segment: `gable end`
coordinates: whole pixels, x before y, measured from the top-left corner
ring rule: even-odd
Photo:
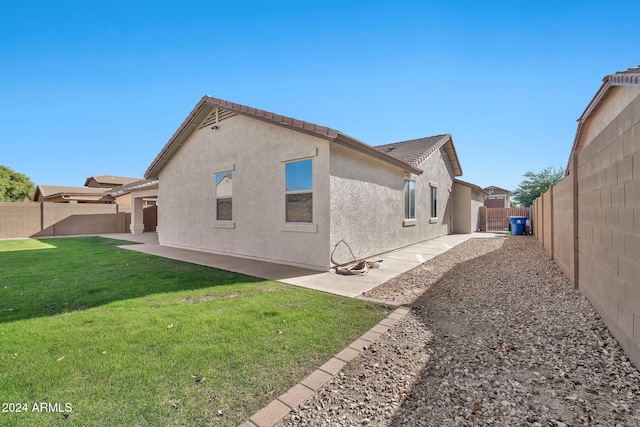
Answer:
[[[237,113],[224,109],[216,107],[211,113],[203,122],[198,129],[200,129],[211,126],[216,125],[222,121],[237,115]]]

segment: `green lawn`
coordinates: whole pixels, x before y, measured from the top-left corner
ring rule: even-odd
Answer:
[[[390,308],[209,268],[115,248],[121,242],[96,237],[41,240],[45,250],[16,250],[0,252],[0,404],[0,426],[99,426],[196,425],[235,426],[303,378],[388,314]],[[0,251],[15,241],[0,241]],[[18,405],[27,412],[1,412],[5,410],[15,411]]]
[[[0,252],[10,252],[24,250],[34,250],[41,249],[54,248],[55,246],[48,244],[36,239],[17,239],[15,240],[10,240],[2,241],[0,245]]]

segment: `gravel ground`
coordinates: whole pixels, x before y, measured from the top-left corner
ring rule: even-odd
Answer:
[[[409,304],[412,312],[349,364],[339,374],[281,422],[279,426],[626,426],[640,426],[640,373],[629,361],[588,301],[571,287],[563,274],[532,237],[510,237],[491,239],[472,239],[367,293],[370,297]]]

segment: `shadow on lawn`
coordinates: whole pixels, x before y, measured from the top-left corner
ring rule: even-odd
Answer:
[[[95,307],[114,302],[142,297],[153,294],[201,289],[210,287],[263,281],[258,278],[121,249],[116,246],[132,243],[98,237],[75,237],[71,238],[42,239],[46,242],[54,242],[56,248],[43,251],[17,251],[0,253],[0,275],[3,279],[0,283],[0,323],[53,315]]]

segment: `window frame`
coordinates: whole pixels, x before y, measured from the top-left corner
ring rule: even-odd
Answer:
[[[214,228],[235,228],[233,198],[233,186],[234,188],[233,180],[235,172],[235,164],[224,168],[218,168],[214,173],[214,184],[215,211]],[[218,184],[227,176],[229,176],[231,180],[230,184],[231,186],[231,195],[220,196],[218,189]],[[220,218],[220,201],[228,199],[231,205],[230,212],[230,218]]]
[[[403,192],[404,212],[404,221],[416,221],[416,181],[412,179],[405,179],[404,182]]]
[[[434,223],[437,222],[438,214],[437,207],[438,209],[438,185],[433,182],[429,182],[430,192],[430,223]]]
[[[312,158],[303,158],[301,159],[291,160],[285,162],[285,172],[284,176],[285,184],[285,224],[299,224],[301,225],[313,223],[313,204],[314,182],[313,175],[314,163]],[[310,166],[309,174],[310,188],[297,189],[293,190],[288,190],[289,172],[288,166],[290,165],[305,162],[309,162]],[[306,195],[310,195],[310,205],[309,220],[302,220],[298,221],[292,220],[289,216],[289,196],[302,195]]]

